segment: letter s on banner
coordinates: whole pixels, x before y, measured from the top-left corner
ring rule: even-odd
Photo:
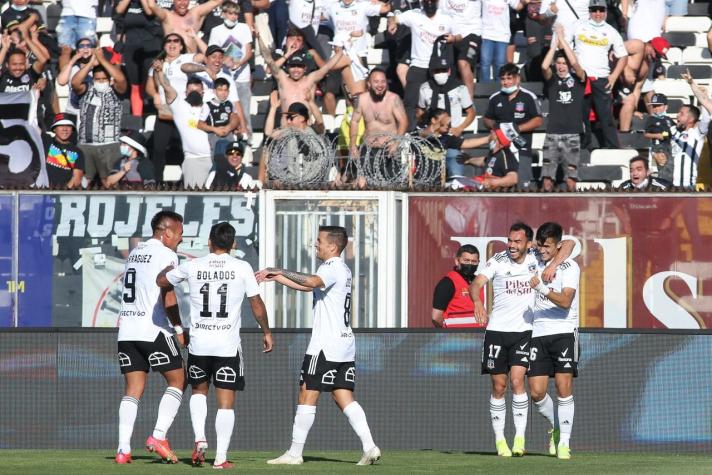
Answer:
[[[643,299],[646,306],[652,315],[668,328],[681,329],[700,329],[700,325],[698,321],[690,312],[695,312],[692,310],[689,311],[677,300],[666,292],[665,285],[668,279],[676,277],[683,280],[692,294],[692,298],[698,299],[698,281],[696,277],[688,274],[672,271],[667,271],[654,274],[645,283],[643,289]]]

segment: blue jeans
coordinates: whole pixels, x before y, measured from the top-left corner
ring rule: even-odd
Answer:
[[[68,46],[74,49],[78,40],[84,38],[90,39],[96,43],[96,19],[70,15],[68,16],[61,16],[56,29],[59,46]]]
[[[457,162],[457,157],[461,154],[460,150],[454,149],[447,149],[446,154],[446,165],[447,179],[456,176],[465,176],[465,166],[462,164]]]
[[[480,82],[485,83],[492,82],[494,77],[496,77],[500,68],[506,63],[506,52],[508,44],[507,42],[501,42],[485,39],[483,38],[480,55]],[[494,64],[494,74],[491,69]]]
[[[269,17],[269,25],[274,41],[275,48],[281,48],[285,39],[289,20],[289,8],[285,0],[276,0],[271,3],[268,11]]]
[[[688,10],[687,4],[688,4],[687,0],[665,0],[666,10],[666,14],[670,16],[683,16],[687,14]]]

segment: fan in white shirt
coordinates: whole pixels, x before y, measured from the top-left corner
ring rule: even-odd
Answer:
[[[156,282],[162,288],[170,289],[184,281],[188,281],[191,312],[190,336],[188,366],[188,381],[192,388],[190,404],[191,419],[195,437],[195,448],[192,459],[194,465],[202,465],[207,447],[205,428],[207,412],[207,398],[210,382],[214,384],[218,408],[215,421],[217,444],[214,468],[231,468],[233,464],[227,461],[227,451],[234,428],[234,413],[235,391],[244,389],[243,363],[240,337],[241,307],[244,296],[248,297],[254,317],[263,331],[263,353],[272,351],[273,343],[266,312],[252,268],[249,263],[229,255],[235,244],[235,228],[227,222],[220,222],[211,227],[208,243],[210,254],[182,264],[175,268],[169,266],[158,275]]]
[[[156,276],[164,267],[177,264],[176,248],[181,241],[183,232],[182,216],[171,211],[161,211],[151,219],[152,238],[133,249],[127,258],[123,279],[122,304],[119,314],[118,359],[125,382],[125,392],[119,408],[119,443],[115,459],[118,464],[131,463],[131,440],[139,402],[144,391],[149,369],[162,372],[168,386],[160,402],[157,421],[153,433],[145,442],[149,451],[154,451],[169,463],[177,463],[177,459],[166,439],[166,435],[181,404],[184,381],[183,361],[178,348],[177,339],[182,347],[185,343],[175,293],[171,291],[163,292],[156,284]]]
[[[263,269],[256,274],[258,282],[273,281],[299,291],[314,292],[314,324],[311,339],[303,362],[298,405],[294,421],[291,447],[285,454],[267,462],[273,464],[295,465],[303,463],[302,453],[308,433],[315,419],[316,407],[321,391],[329,391],[361,440],[364,453],[358,465],[374,464],[380,457],[380,451],[374,442],[363,410],[353,396],[355,385],[355,348],[354,337],[351,327],[351,295],[352,279],[351,272],[340,256],[348,244],[348,238],[345,228],[336,226],[320,226],[316,245],[317,258],[324,262],[314,275],[277,268]]]

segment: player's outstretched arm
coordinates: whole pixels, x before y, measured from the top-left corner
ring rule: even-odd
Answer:
[[[573,240],[569,239],[561,240],[559,250],[556,256],[551,260],[542,273],[542,279],[545,283],[552,282],[556,273],[556,270],[560,264],[564,262],[572,254],[575,244]]]
[[[488,316],[487,312],[479,298],[481,290],[486,284],[488,280],[487,276],[483,275],[478,275],[472,282],[469,287],[469,292],[474,304],[474,315],[477,322],[482,324],[486,324],[488,320]]]
[[[252,309],[253,315],[263,332],[263,353],[271,352],[273,348],[273,341],[271,332],[268,321],[266,308],[260,295],[256,295],[248,298]]]
[[[278,268],[267,268],[257,272],[255,275],[258,283],[272,281],[274,281],[296,290],[305,291],[311,291],[316,288],[321,288],[324,284],[320,276],[314,275]]]

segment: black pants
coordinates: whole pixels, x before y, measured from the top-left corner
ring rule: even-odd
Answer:
[[[404,105],[408,120],[408,126],[407,130],[414,130],[417,124],[416,117],[416,107],[418,103],[419,95],[419,91],[422,84],[428,80],[428,69],[417,67],[411,65],[408,70],[406,78],[406,85],[404,95]]]
[[[167,163],[180,165],[183,160],[181,139],[178,130],[173,121],[163,120],[156,120],[152,137],[153,145],[153,152],[151,159],[153,163],[157,181],[162,183],[164,169]]]
[[[606,89],[607,82],[607,78],[598,78],[591,81],[591,94],[586,97],[584,104],[584,123],[586,127],[583,147],[590,148],[591,142],[591,125],[589,121],[589,116],[592,106],[596,113],[598,126],[600,130],[600,139],[599,143],[601,148],[620,148],[616,129],[613,122],[612,109],[612,101],[611,92]]]

